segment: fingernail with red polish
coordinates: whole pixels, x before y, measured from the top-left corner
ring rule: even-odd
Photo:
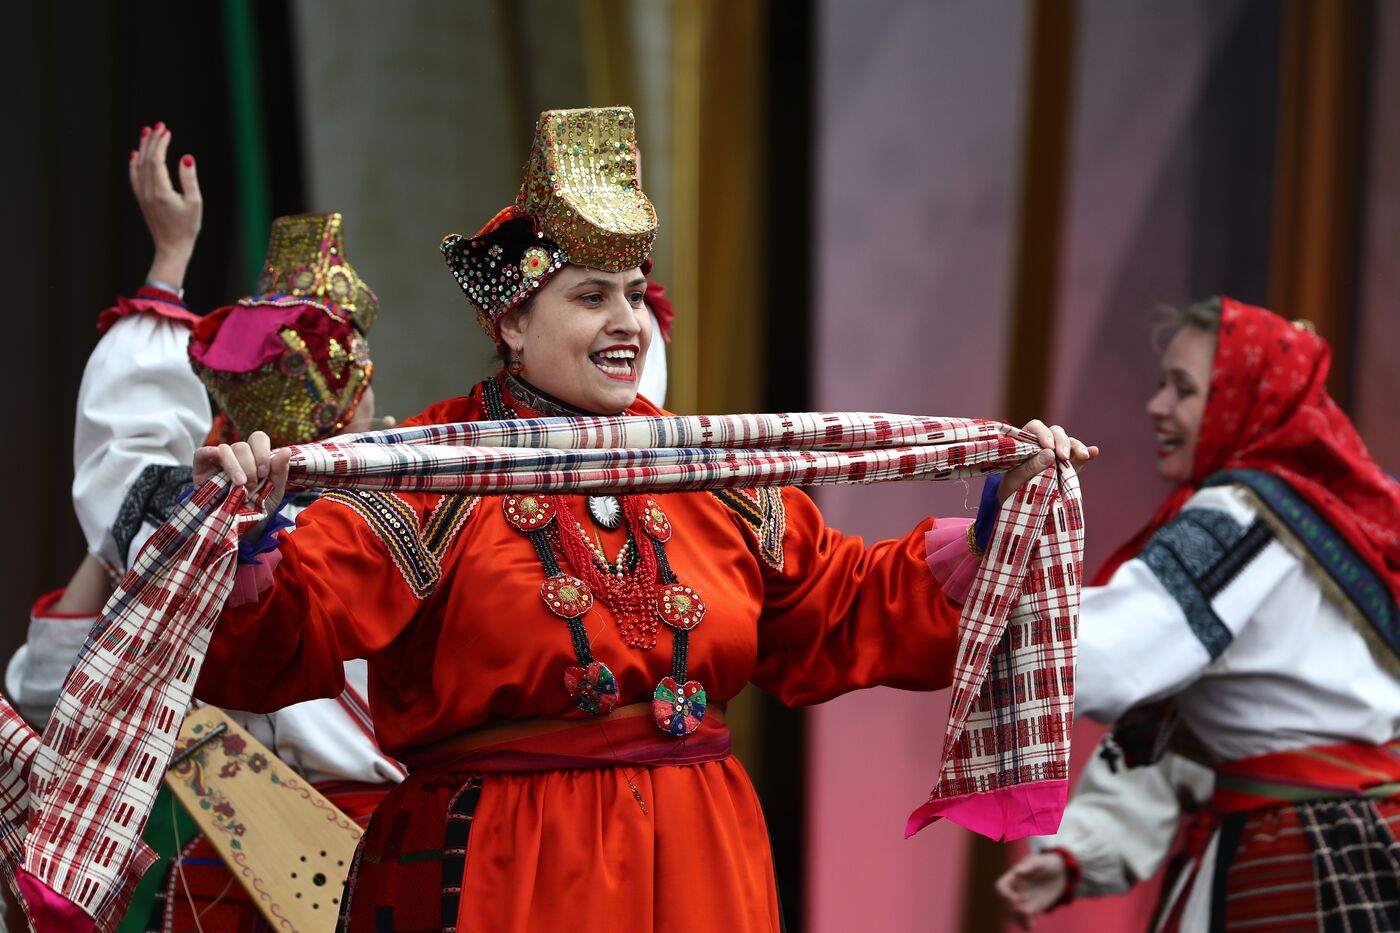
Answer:
[[[144,138],[150,135],[150,127],[143,126],[141,130],[141,137]]]
[[[130,150],[129,160],[134,160],[137,156],[137,150]]]
[[[162,131],[165,127],[164,123],[159,121],[155,125],[155,130],[158,132]]]
[[[193,166],[194,162],[193,157],[189,155],[185,155],[182,159],[182,164],[185,168],[189,168]]]

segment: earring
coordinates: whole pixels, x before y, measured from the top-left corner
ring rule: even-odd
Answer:
[[[510,374],[517,377],[523,375],[525,371],[525,366],[523,360],[523,351],[518,355],[514,356],[507,365],[507,369]]]

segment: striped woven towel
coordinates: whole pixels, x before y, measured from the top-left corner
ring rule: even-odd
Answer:
[[[7,859],[36,930],[111,930],[148,854],[140,840],[215,624],[233,584],[238,537],[262,518],[221,475],[205,484],[151,539],[97,621],[65,687],[29,770],[27,799],[1,799],[0,826],[25,827],[22,848],[0,833],[0,858]],[[304,487],[415,490],[488,494],[510,491],[665,491],[971,477],[1008,470],[1039,450],[1033,438],[1008,425],[990,421],[874,414],[814,414],[544,419],[440,425],[355,436],[294,448],[290,481]],[[1048,468],[1005,505],[964,610],[952,709],[943,742],[944,762],[929,800],[911,819],[910,832],[943,815],[997,838],[1054,830],[1065,798],[1083,528],[1076,477],[1070,468]]]

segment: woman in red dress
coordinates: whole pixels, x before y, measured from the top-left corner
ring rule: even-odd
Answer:
[[[371,704],[381,744],[412,771],[376,812],[350,879],[341,920],[348,929],[539,931],[574,928],[772,931],[781,927],[767,832],[753,787],[731,752],[723,705],[751,681],[789,704],[809,704],[875,684],[932,691],[950,682],[960,609],[936,584],[926,562],[927,519],[902,538],[870,545],[826,527],[816,506],[797,489],[610,496],[542,495],[475,497],[421,493],[330,492],[300,516],[296,533],[278,541],[276,569],[255,602],[224,611],[197,691],[204,699],[241,708],[268,708],[341,690],[341,660],[366,656],[371,664]],[[482,325],[499,344],[505,371],[462,396],[436,404],[408,424],[526,417],[661,413],[635,389],[651,335],[641,268],[655,236],[655,212],[637,185],[631,110],[552,111],[542,115],[519,198],[473,237],[448,236],[441,250]],[[221,465],[237,484],[285,483],[286,460],[258,436],[245,447],[202,450],[196,461],[204,474]],[[1035,421],[1030,427],[1064,459],[1083,462],[1091,449]],[[1051,462],[1049,449],[1009,475],[1007,494]]]

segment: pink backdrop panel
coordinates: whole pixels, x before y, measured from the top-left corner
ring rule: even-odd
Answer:
[[[1227,123],[1240,121],[1230,110],[1233,94],[1251,88],[1236,59],[1270,41],[1268,11],[1246,2],[1147,5],[1087,0],[1079,5],[1076,57],[1076,99],[1049,414],[1102,448],[1102,457],[1083,476],[1088,533],[1086,563],[1091,573],[1111,551],[1145,523],[1170,488],[1156,477],[1153,432],[1143,410],[1160,374],[1151,334],[1157,305],[1182,303],[1264,280],[1263,256],[1242,240],[1264,241],[1265,228],[1210,194],[1219,186],[1241,188],[1233,179],[1241,164],[1223,153],[1230,141],[1214,133],[1223,111]],[[1041,919],[1036,933],[1075,933],[1089,929],[1133,932],[1146,930],[1159,886],[1154,880],[1123,896],[1082,899]],[[1095,750],[1104,727],[1084,720],[1074,732],[1074,774]],[[1268,154],[1268,138],[1254,152]]]
[[[1000,409],[1016,187],[1026,21],[1023,4],[877,0],[862,3],[826,2],[820,15],[814,397],[815,407],[996,417]],[[811,719],[810,773],[809,930],[959,931],[967,833],[942,823],[905,842],[903,822],[930,791],[946,716],[946,697],[878,689],[817,707]],[[823,492],[820,503],[833,527],[874,538],[903,534],[924,516],[971,514],[980,489],[950,484],[899,484]]]

